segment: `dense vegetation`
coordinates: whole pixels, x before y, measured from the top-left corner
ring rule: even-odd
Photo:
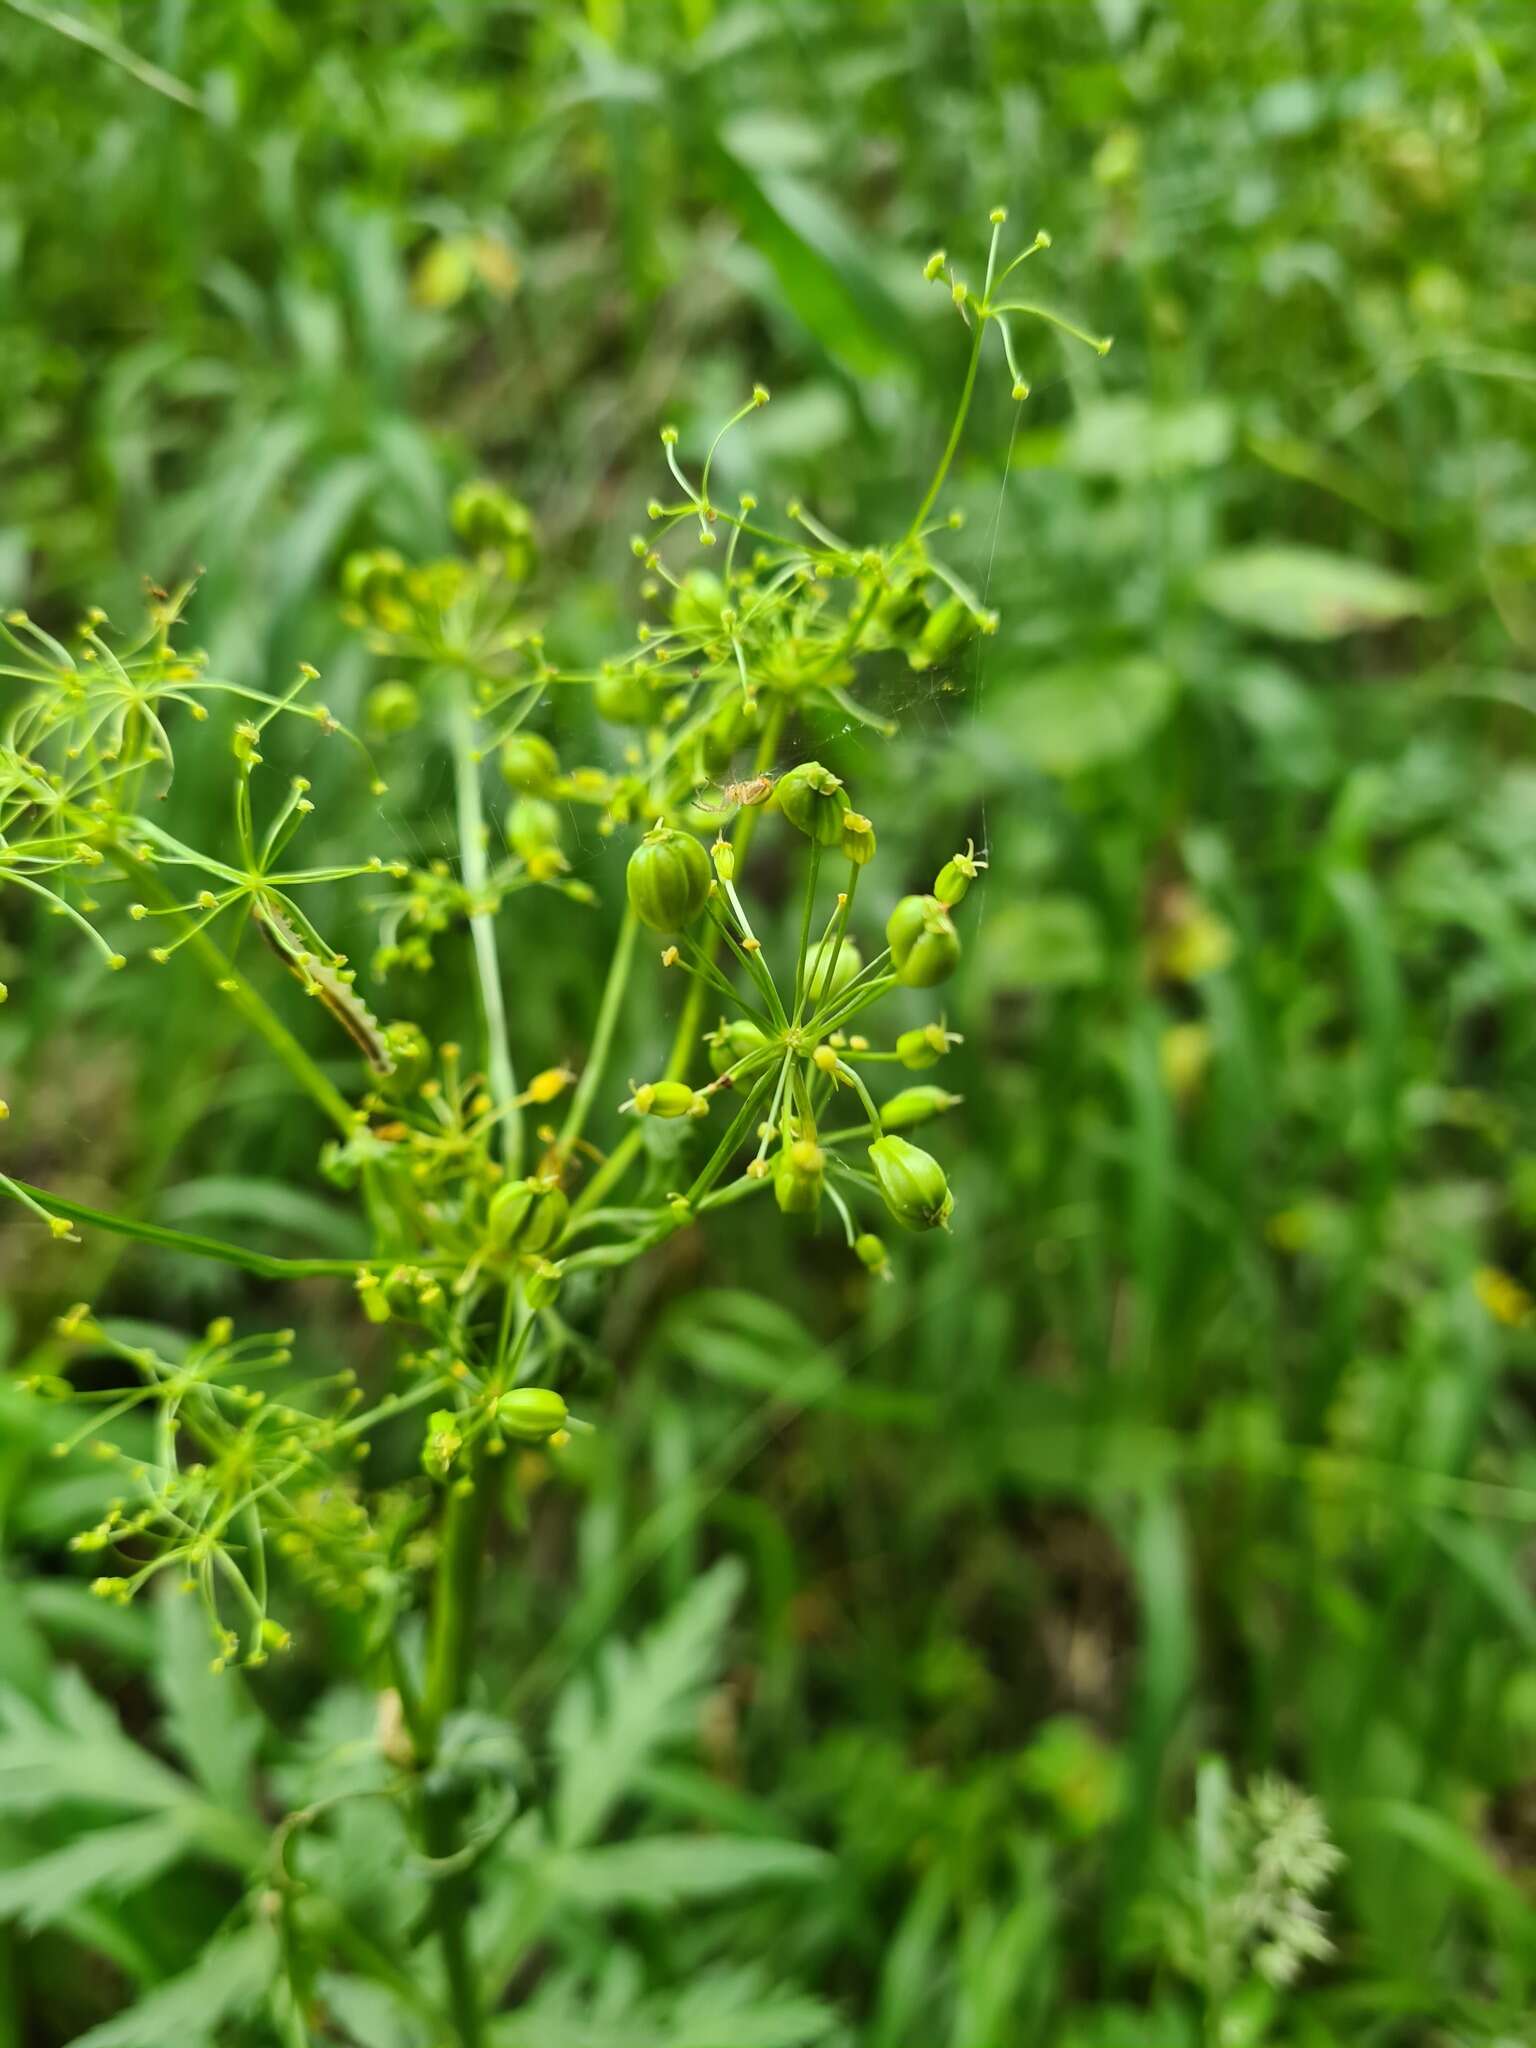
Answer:
[[[0,887],[0,1173],[69,1208],[256,1248],[263,1273],[6,1205],[0,1411],[0,2046],[450,2041],[435,1932],[467,1909],[505,2048],[699,2048],[1501,2044],[1524,2039],[1536,1980],[1533,1301],[1536,769],[1533,765],[1536,21],[1513,4],[973,0],[432,0],[432,4],[0,5],[0,597],[69,647],[90,605],[121,635],[195,573],[179,641],[240,689],[282,695],[299,666],[383,770],[291,714],[263,733],[270,786],[309,777],[304,909],[354,961],[371,1011],[485,1065],[459,872],[465,767],[374,565],[447,560],[516,594],[486,672],[599,674],[650,604],[630,539],[677,496],[657,430],[671,421],[686,476],[759,380],[768,389],[715,456],[719,503],[809,507],[808,561],[833,589],[898,554],[944,452],[974,333],[923,267],[935,247],[979,290],[990,209],[1006,204],[1010,251],[1048,229],[1027,296],[1116,343],[1106,356],[1039,322],[983,356],[932,547],[975,603],[940,627],[941,590],[864,647],[852,699],[803,691],[762,765],[829,764],[877,828],[868,928],[970,840],[989,861],[956,911],[962,964],[941,991],[895,990],[896,1030],[942,1019],[962,1040],[910,1081],[963,1097],[935,1129],[956,1202],[952,1232],[887,1236],[890,1280],[761,1198],[680,1228],[628,1220],[643,1258],[565,1280],[560,1390],[592,1432],[499,1465],[471,1684],[426,1753],[389,1688],[369,1556],[343,1569],[330,1494],[270,1575],[284,1652],[220,1673],[195,1599],[92,1597],[103,1559],[76,1547],[122,1487],[87,1447],[56,1459],[137,1350],[184,1363],[196,1331],[296,1332],[275,1384],[297,1408],[338,1368],[387,1400],[395,1339],[346,1278],[285,1274],[302,1257],[351,1272],[370,1252],[314,1086],[359,1096],[365,1074],[334,1018],[249,939],[238,957],[300,1057],[283,1064],[179,949],[162,967],[112,891],[94,916],[123,971],[27,888]],[[640,831],[569,788],[500,790],[489,755],[481,789],[522,876],[555,841],[557,887],[508,888],[495,920],[521,1075],[585,1070]],[[174,722],[176,781],[138,809],[181,846],[229,850],[235,716]],[[648,954],[627,988],[591,1135],[624,1143],[624,1083],[666,1070],[683,998]],[[751,914],[793,963],[805,853],[785,818],[706,794],[750,850]],[[561,761],[623,780],[634,738],[577,687],[537,711]],[[368,1494],[425,1501],[454,1483],[414,1417],[373,1444]],[[367,857],[406,867],[430,902],[430,965],[382,916]],[[696,1132],[648,1123],[652,1212]],[[449,1811],[456,1847],[417,1836],[416,1795]],[[388,1594],[428,1576],[402,1523]],[[663,567],[711,569],[682,519]],[[7,721],[39,656],[5,655]],[[22,873],[6,785],[0,885]]]

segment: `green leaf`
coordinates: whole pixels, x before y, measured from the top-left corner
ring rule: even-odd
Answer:
[[[1379,566],[1322,550],[1277,544],[1247,548],[1225,554],[1208,563],[1199,578],[1200,593],[1208,604],[1234,622],[1285,639],[1323,641],[1361,630],[1385,627],[1429,610],[1429,596],[1420,584]]]
[[[663,1907],[689,1901],[702,1901],[759,1885],[812,1882],[826,1877],[834,1866],[825,1852],[791,1841],[685,1834],[656,1836],[558,1857],[539,1871],[540,1878],[588,1908],[603,1909],[634,1905]]]
[[[1099,662],[1083,660],[1061,665],[1005,695],[1000,716],[988,721],[1018,757],[1047,773],[1067,777],[1128,756],[1147,743],[1171,711],[1178,689],[1176,674],[1164,664],[1149,657],[1135,656]]]
[[[243,1816],[255,1813],[249,1770],[262,1735],[262,1724],[238,1671],[215,1673],[210,1668],[212,1649],[206,1617],[200,1603],[167,1584],[156,1604],[159,1658],[155,1683],[166,1708],[166,1735],[198,1782],[215,1803]]]
[[[209,1946],[191,1969],[146,1994],[132,2008],[79,2036],[72,2048],[195,2048],[212,2041],[221,2022],[256,2011],[280,1966],[275,1935],[268,1927],[249,1927]]]
[[[366,1256],[368,1238],[354,1215],[308,1192],[279,1182],[239,1176],[210,1176],[183,1182],[164,1196],[158,1206],[160,1220],[175,1227],[199,1231],[209,1223],[226,1226],[260,1225],[293,1239],[307,1250],[343,1257]]]
[[[32,1858],[20,1868],[0,1873],[0,1921],[11,1917],[32,1931],[61,1919],[77,1904],[99,1892],[120,1894],[149,1882],[162,1870],[186,1854],[191,1845],[186,1816],[173,1813],[86,1832],[57,1850]]]
[[[52,1693],[52,1719],[15,1693],[0,1699],[0,1812],[41,1813],[62,1805],[96,1805],[142,1811],[168,1810],[194,1803],[188,1782],[125,1736],[111,1710],[97,1699],[79,1673],[68,1667],[57,1674]]]
[[[1186,471],[1217,467],[1226,460],[1232,448],[1233,426],[1230,408],[1220,399],[1206,399],[1182,406],[1160,408],[1134,394],[1097,400],[1081,407],[1064,434],[1062,464],[1080,473],[1136,482]]]
[[[561,1765],[555,1804],[555,1834],[561,1845],[572,1849],[594,1838],[630,1785],[636,1771],[660,1746],[691,1734],[700,1694],[715,1670],[727,1621],[742,1588],[742,1567],[729,1558],[716,1565],[660,1625],[633,1647],[616,1642],[605,1647],[596,1675],[579,1678],[562,1695],[551,1722],[550,1738]]]

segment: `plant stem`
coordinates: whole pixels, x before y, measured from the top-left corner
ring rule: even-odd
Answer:
[[[626,907],[602,996],[589,1054],[557,1143],[562,1154],[567,1153],[582,1132],[605,1067],[633,963],[639,922],[632,908]]]
[[[516,1102],[515,1072],[511,1058],[492,911],[484,906],[470,909],[469,921],[484,1024],[488,1081],[493,1101],[504,1113],[500,1125],[504,1159],[510,1171],[516,1172],[522,1152],[522,1116]],[[488,878],[485,826],[473,714],[466,685],[457,681],[449,720],[454,769],[463,884],[472,905],[484,896]]]
[[[422,1829],[425,1852],[435,1860],[452,1858],[459,1849],[463,1799],[457,1788],[431,1782],[443,1725],[463,1700],[471,1668],[485,1538],[490,1514],[492,1488],[483,1457],[475,1455],[465,1476],[470,1485],[452,1489],[445,1514],[431,1605],[426,1675],[420,1706],[419,1742],[425,1779],[422,1796]],[[468,1917],[473,1898],[472,1873],[458,1870],[435,1880],[430,1915],[439,1939],[459,2048],[481,2048],[484,2032],[479,1988],[468,1938]]]
[[[916,538],[942,487],[957,449],[968,414],[977,374],[986,321],[978,314],[966,376],[948,441],[937,468],[905,538],[908,545]]]
[[[277,1055],[295,1079],[344,1135],[350,1135],[357,1123],[350,1105],[252,986],[204,930],[193,928],[183,942],[221,992],[227,996],[237,1011]],[[167,905],[174,901],[168,890],[145,864],[120,848],[108,847],[108,853],[122,873],[132,881],[145,899]]]

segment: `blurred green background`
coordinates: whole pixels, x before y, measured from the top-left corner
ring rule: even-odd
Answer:
[[[817,1880],[560,1925],[570,2012],[506,2043],[1151,2048],[1206,2042],[1512,2044],[1526,2040],[1536,1968],[1533,1301],[1536,708],[1536,11],[1450,0],[1029,0],[121,1],[0,4],[0,596],[57,625],[93,601],[126,623],[141,582],[203,570],[190,628],[225,675],[273,684],[307,658],[344,718],[378,674],[340,622],[335,575],[351,547],[444,548],[453,486],[489,473],[536,511],[549,642],[582,661],[622,641],[663,418],[706,434],[761,377],[775,397],[729,444],[729,487],[803,498],[836,530],[888,538],[920,495],[950,420],[966,337],[921,263],[940,244],[974,277],[994,204],[1055,239],[1031,286],[1117,344],[1105,361],[1032,330],[1024,407],[991,361],[950,492],[968,522],[952,549],[1003,622],[950,669],[882,685],[901,734],[814,733],[913,886],[971,834],[991,855],[950,999],[954,1240],[912,1248],[891,1288],[871,1287],[831,1241],[717,1225],[636,1269],[601,1318],[582,1407],[602,1424],[588,1462],[534,1497],[531,1540],[498,1559],[490,1699],[530,1730],[610,1635],[642,1635],[725,1553],[746,1573],[699,1737],[650,1766],[619,1820],[793,1836],[831,1852]],[[349,1254],[354,1227],[313,1173],[320,1130],[178,982],[103,976],[64,927],[0,911],[7,1170],[185,1228]],[[102,1610],[63,1544],[107,1484],[51,1465],[32,1409],[0,1405],[0,1677],[41,1700],[52,1662],[72,1663],[153,1744],[166,1650],[152,1616]],[[1337,1953],[1284,1992],[1217,1982],[1181,1932],[1210,1873],[1192,1814],[1204,1754],[1242,1783],[1274,1770],[1319,1799],[1347,1860],[1327,1899]],[[64,2042],[194,1960],[221,1907],[182,1871],[15,1932],[0,1974],[0,2045]],[[27,1361],[66,1301],[166,1325],[226,1312],[368,1365],[338,1290],[275,1291],[99,1240],[52,1250],[11,1214],[0,1223],[6,1343]],[[619,913],[616,850],[568,842],[601,907],[520,899],[511,996],[525,1070],[580,1055]],[[317,774],[316,853],[447,849],[449,770],[425,746],[378,803],[340,768]],[[317,1619],[258,1693],[272,1756],[358,1657],[344,1627]],[[224,830],[223,740],[186,754],[174,801],[187,832]],[[376,1008],[468,1031],[466,981],[374,990]],[[80,1818],[7,1816],[0,1757],[0,1866],[70,1837]],[[654,1065],[671,1021],[649,982],[631,1002],[622,1072]],[[343,2020],[327,2040],[410,2041]]]

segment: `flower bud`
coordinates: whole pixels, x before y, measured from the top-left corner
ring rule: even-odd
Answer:
[[[958,1105],[963,1098],[934,1085],[916,1085],[901,1091],[882,1106],[880,1114],[882,1127],[887,1130],[902,1130],[924,1123]]]
[[[628,899],[637,916],[650,928],[663,932],[678,931],[698,917],[705,907],[713,882],[710,860],[702,844],[693,835],[659,823],[642,841],[630,857],[625,875]]]
[[[961,902],[978,872],[986,868],[986,861],[975,856],[974,843],[968,842],[966,853],[954,855],[941,869],[934,883],[933,894],[946,908]]]
[[[718,1076],[769,1042],[762,1029],[748,1019],[736,1019],[727,1024],[723,1021],[716,1031],[708,1035],[709,1061],[712,1071]]]
[[[843,854],[856,866],[862,867],[872,859],[876,850],[876,837],[871,819],[850,809],[843,814],[840,847]]]
[[[808,1138],[800,1138],[781,1148],[774,1163],[774,1190],[778,1208],[784,1214],[813,1214],[819,1205],[823,1189],[825,1160],[821,1148]]]
[[[502,777],[511,788],[535,796],[546,794],[560,773],[559,759],[549,741],[536,734],[519,732],[508,739],[501,749],[500,762]]]
[[[853,1247],[856,1257],[865,1268],[876,1275],[885,1274],[888,1264],[886,1246],[876,1234],[865,1232],[856,1237]]]
[[[869,1156],[882,1197],[893,1216],[905,1228],[918,1231],[947,1226],[954,1202],[940,1163],[926,1152],[898,1136],[887,1134],[870,1145]]]
[[[841,993],[859,975],[863,965],[860,949],[852,939],[845,938],[835,945],[828,937],[811,949],[806,968],[806,986],[816,1001]]]
[[[671,1119],[708,1114],[708,1099],[697,1093],[686,1082],[663,1080],[658,1082],[643,1084],[635,1088],[630,1105],[638,1115]]]
[[[364,705],[365,722],[371,730],[385,736],[402,734],[412,729],[420,721],[421,709],[418,694],[411,684],[402,680],[390,680],[378,684],[369,692]]]
[[[708,850],[717,876],[722,883],[730,883],[735,877],[736,855],[733,843],[722,836],[717,837]]]
[[[849,810],[849,801],[840,779],[818,762],[810,761],[790,770],[775,786],[774,799],[785,818],[815,843],[825,847],[838,845],[842,839],[844,815]]]
[[[920,1070],[932,1065],[949,1050],[951,1045],[961,1042],[958,1034],[948,1033],[942,1024],[933,1023],[902,1032],[897,1038],[895,1048],[900,1063],[911,1070]]]
[[[960,952],[958,936],[943,904],[934,896],[907,896],[899,901],[887,923],[886,934],[897,976],[908,987],[930,987],[950,976],[958,963]]]
[[[498,1423],[507,1435],[527,1443],[542,1443],[564,1427],[568,1418],[567,1404],[557,1392],[546,1388],[527,1386],[514,1389],[500,1397],[496,1410]]]
[[[644,725],[650,722],[653,710],[653,698],[643,676],[632,665],[624,667],[604,667],[594,687],[594,704],[600,716],[608,722],[623,725]]]
[[[492,1196],[487,1213],[487,1237],[492,1247],[498,1251],[541,1252],[558,1239],[565,1229],[569,1214],[568,1199],[556,1183],[544,1178],[530,1178],[507,1183]]]

